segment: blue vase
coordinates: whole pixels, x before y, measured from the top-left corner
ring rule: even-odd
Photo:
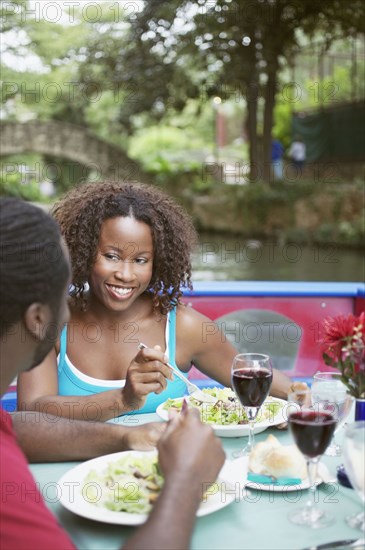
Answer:
[[[357,398],[355,402],[355,421],[358,421],[365,420],[365,399],[363,399]]]
[[[342,464],[337,467],[337,479],[340,484],[348,488],[353,488],[351,483],[347,475],[345,468],[343,464]]]

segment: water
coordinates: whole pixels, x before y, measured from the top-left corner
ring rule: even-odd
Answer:
[[[327,411],[331,413],[339,423],[344,419],[352,405],[352,400],[348,394],[346,386],[339,380],[318,380],[314,377],[311,388],[312,394],[312,404],[318,404],[322,403]],[[336,431],[342,426],[338,425]]]
[[[326,281],[339,282],[364,281],[365,275],[364,253],[360,250],[355,250],[340,248],[334,243],[322,247],[318,246],[307,246],[296,244],[281,244],[274,241],[268,241],[250,240],[243,237],[230,237],[219,235],[209,235],[203,234],[193,257],[193,281],[214,280],[261,280],[284,281]]]

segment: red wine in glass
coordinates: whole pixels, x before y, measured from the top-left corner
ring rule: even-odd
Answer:
[[[272,383],[272,372],[266,369],[248,370],[242,369],[238,369],[232,372],[232,382],[234,390],[242,405],[246,407],[259,407],[262,405],[268,394]]]
[[[269,392],[272,381],[272,367],[269,355],[254,353],[244,353],[236,355],[233,361],[231,371],[231,375],[232,385],[238,399],[245,409],[249,424],[249,438],[246,447],[241,451],[232,453],[234,457],[237,458],[243,455],[249,455],[255,443],[254,438],[254,424],[260,408],[267,396]]]
[[[291,426],[291,430],[296,444],[303,455],[312,458],[322,455],[325,451],[331,440],[336,427],[336,419],[330,414],[325,412],[309,411],[303,411],[295,412],[289,416],[289,421]]]
[[[336,418],[328,409],[326,402],[314,402],[312,392],[309,388],[308,390],[299,390],[288,395],[288,401],[289,413],[288,420],[291,432],[298,448],[306,459],[309,484],[313,498],[309,498],[304,507],[298,509],[294,509],[289,515],[289,520],[294,524],[307,526],[311,528],[319,528],[331,525],[334,521],[334,517],[326,511],[317,508],[316,503],[316,489],[317,467],[320,458],[330,443],[336,427]]]

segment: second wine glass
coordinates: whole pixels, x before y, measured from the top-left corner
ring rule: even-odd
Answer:
[[[273,377],[271,361],[269,355],[254,353],[244,353],[236,355],[232,364],[231,376],[233,388],[240,402],[245,409],[248,418],[249,426],[249,439],[246,447],[238,453],[234,453],[235,457],[245,455],[249,455],[254,445],[254,424],[261,406],[269,393]]]
[[[343,426],[352,408],[355,399],[347,391],[347,387],[341,382],[341,373],[329,372],[319,372],[314,375],[312,385],[312,400],[313,404],[318,403],[322,403],[324,408],[328,410],[336,419],[337,423],[333,438],[331,443],[327,448],[324,454],[331,456],[340,456],[342,453],[342,446],[335,441],[336,435]]]
[[[332,438],[336,425],[336,418],[328,411],[323,403],[313,403],[313,398],[311,390],[299,390],[288,395],[289,402],[287,410],[289,426],[295,442],[297,446],[304,456],[306,460],[309,483],[312,496],[307,501],[304,507],[293,510],[289,515],[289,520],[294,524],[306,526],[312,528],[318,528],[325,527],[332,524],[334,520],[333,516],[329,514],[325,511],[317,508],[316,503],[316,489],[317,467],[322,454],[324,453]]]

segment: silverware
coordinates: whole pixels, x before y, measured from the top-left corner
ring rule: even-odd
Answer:
[[[217,402],[217,399],[201,390],[194,384],[189,381],[183,374],[170,364],[166,363],[168,367],[172,370],[175,375],[186,384],[188,391],[189,396],[203,403],[207,403],[214,404]],[[140,343],[138,346],[139,349],[144,349],[148,347],[144,344]]]
[[[364,550],[365,546],[365,542],[364,539],[344,539],[346,540],[335,541],[314,546],[307,547],[301,550],[326,550],[324,549],[330,550],[336,548],[353,548],[357,550]]]

